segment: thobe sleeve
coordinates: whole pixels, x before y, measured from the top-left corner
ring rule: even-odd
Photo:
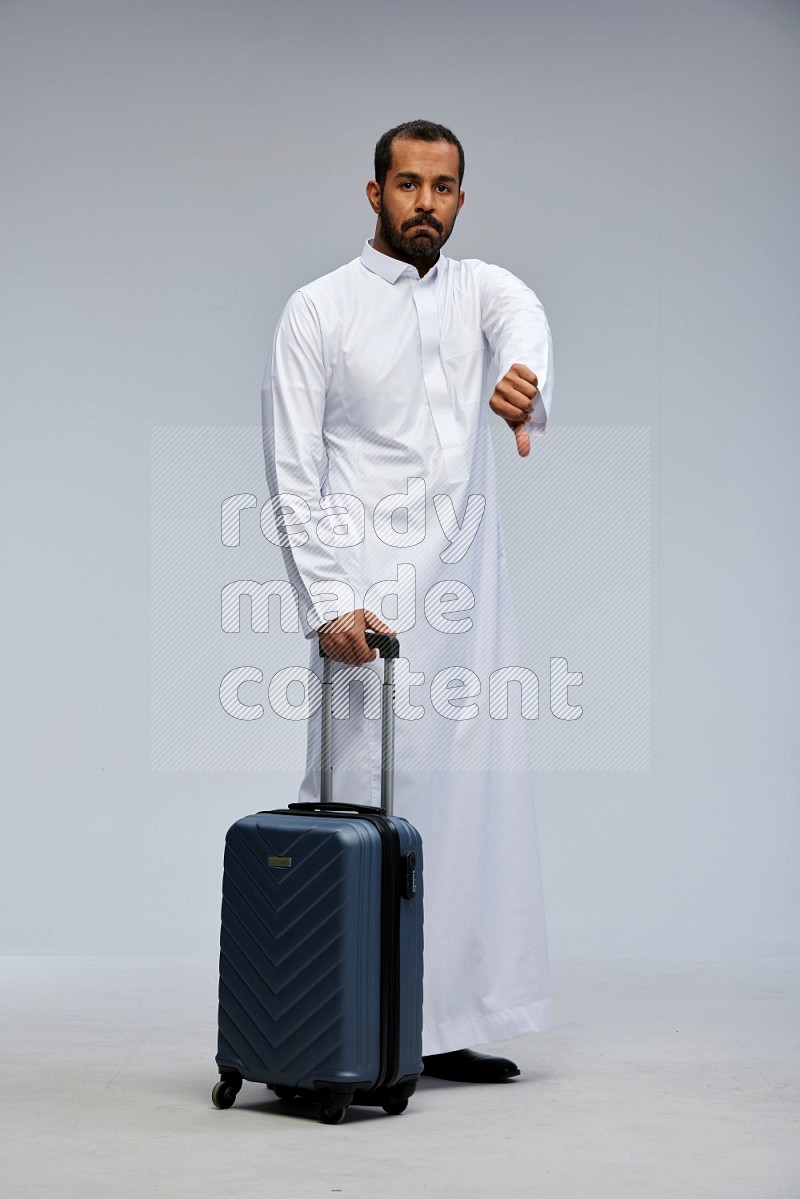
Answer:
[[[482,327],[499,370],[493,381],[492,391],[514,363],[523,364],[537,375],[539,393],[527,428],[532,435],[543,435],[550,412],[553,383],[553,344],[550,328],[542,305],[535,293],[517,277],[507,270],[493,264],[481,263],[479,271]]]
[[[288,578],[297,593],[305,638],[312,638],[322,624],[336,615],[323,593],[333,594],[332,581],[354,585],[347,575],[353,564],[343,560],[344,551],[321,541],[317,531],[321,517],[325,515],[320,503],[323,483],[327,474],[327,454],[324,437],[326,374],[322,332],[314,306],[299,290],[290,297],[279,319],[262,389],[262,436],[267,480],[270,493],[274,524],[272,532],[282,551]],[[315,598],[309,589],[316,584],[320,585]]]

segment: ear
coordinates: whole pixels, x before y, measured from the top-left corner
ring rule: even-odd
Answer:
[[[377,215],[380,210],[381,192],[381,188],[375,180],[370,180],[366,186],[366,195],[373,210]]]
[[[463,205],[465,197],[464,191],[462,190],[459,195],[458,206],[457,211],[461,212],[460,211]]]

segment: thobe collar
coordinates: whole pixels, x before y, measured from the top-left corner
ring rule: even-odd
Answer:
[[[438,261],[424,276],[420,277],[417,268],[412,265],[378,251],[373,246],[370,239],[366,239],[360,260],[366,268],[393,284],[400,278],[408,274],[413,280],[434,279],[439,271],[439,266],[445,256],[440,253]]]

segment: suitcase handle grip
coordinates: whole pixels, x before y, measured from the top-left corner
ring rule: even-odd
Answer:
[[[380,658],[399,658],[399,639],[395,636],[370,630],[365,630],[365,637],[368,647],[372,649],[378,649]],[[319,655],[323,658],[328,658],[320,641],[319,648]]]
[[[381,807],[336,802],[327,804],[310,802],[295,802],[287,805],[292,811],[320,811],[329,812],[337,810],[370,815],[386,815],[386,810]]]

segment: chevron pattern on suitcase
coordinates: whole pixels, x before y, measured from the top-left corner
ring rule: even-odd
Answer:
[[[218,1063],[236,1067],[245,1078],[291,1086],[313,1086],[314,1079],[371,1081],[379,1071],[379,992],[373,969],[380,956],[380,848],[369,825],[350,821],[334,829],[332,822],[306,817],[291,818],[262,815],[237,822],[228,833],[225,855],[220,963]],[[269,858],[292,862],[290,868],[269,867]]]

